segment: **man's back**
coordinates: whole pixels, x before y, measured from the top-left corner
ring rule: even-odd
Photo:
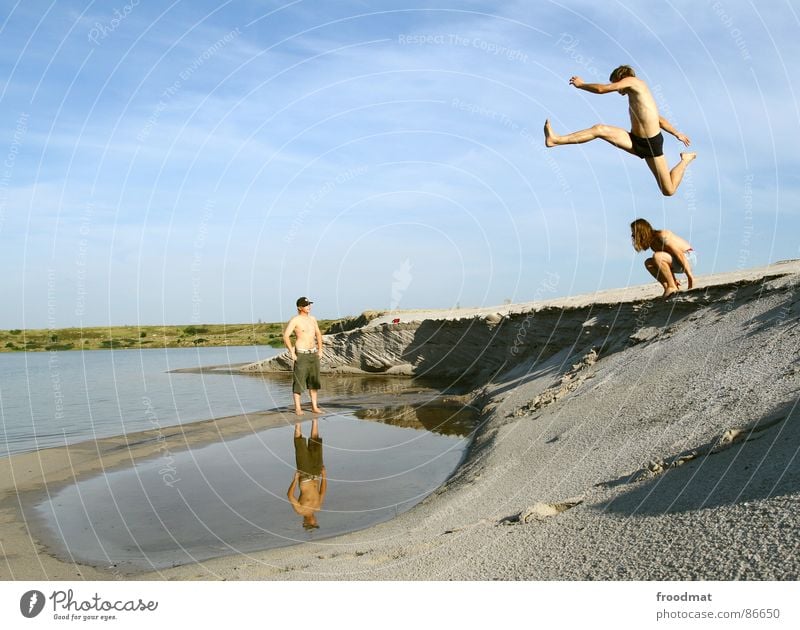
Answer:
[[[684,251],[691,249],[689,242],[667,229],[654,231],[654,237],[650,247],[653,251],[667,251],[671,249],[675,250]]]

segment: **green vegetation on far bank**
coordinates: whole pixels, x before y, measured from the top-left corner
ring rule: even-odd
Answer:
[[[210,324],[174,326],[120,326],[81,328],[13,330],[0,330],[0,351],[8,352],[21,351],[53,351],[140,348],[166,348],[211,346],[269,345],[275,347],[283,347],[282,334],[285,323],[260,323],[256,324]],[[342,320],[319,320],[321,331],[326,332],[335,324],[341,325]]]

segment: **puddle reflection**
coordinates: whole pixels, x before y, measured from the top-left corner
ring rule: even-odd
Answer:
[[[164,463],[162,456],[139,462],[136,466],[88,477],[23,506],[25,517],[36,538],[61,558],[130,573],[201,561],[209,558],[302,543],[362,529],[397,516],[425,498],[448,478],[463,456],[469,440],[455,436],[462,417],[457,408],[416,407],[363,411],[370,421],[359,420],[350,413],[330,413],[314,420],[306,416],[304,421],[172,454],[170,463],[175,471],[175,481],[167,484],[160,473]]]
[[[393,426],[425,430],[442,435],[461,437],[467,436],[476,428],[478,421],[477,410],[472,407],[461,405],[452,405],[431,403],[419,405],[402,405],[386,407],[364,409],[357,411],[354,415],[360,419],[383,423]]]
[[[287,496],[294,511],[302,517],[302,524],[305,529],[313,529],[320,528],[315,514],[321,509],[327,489],[327,472],[323,462],[323,450],[322,439],[319,434],[318,419],[313,418],[309,439],[303,438],[301,423],[296,424],[293,439],[296,467],[293,479],[288,491]],[[299,491],[299,496],[295,496],[295,491]]]

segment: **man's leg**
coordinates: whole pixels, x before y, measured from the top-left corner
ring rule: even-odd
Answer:
[[[685,170],[689,163],[696,158],[696,153],[685,152],[680,154],[680,161],[670,172],[664,155],[653,158],[645,158],[648,165],[655,177],[661,191],[664,196],[670,196],[674,195],[684,176]]]
[[[318,407],[317,400],[317,394],[320,387],[320,359],[318,355],[314,353],[313,359],[309,367],[308,377],[308,381],[309,394],[311,399],[312,413],[322,413],[322,410]]]
[[[312,421],[312,425],[310,437],[315,440],[319,440],[318,419],[313,417]]]
[[[298,438],[302,437],[301,425],[299,422],[295,424],[294,434],[294,438]]]
[[[662,286],[665,291],[668,289],[668,284],[659,274],[659,270],[657,265],[653,258],[649,258],[645,260],[645,266],[648,271]]]
[[[301,416],[299,415],[304,415],[301,405],[301,394],[293,392],[294,406],[296,415]]]
[[[664,292],[663,296],[666,297],[678,291],[676,280],[671,268],[672,256],[664,252],[655,252],[652,259],[655,272],[651,270],[651,272],[657,280],[661,283],[664,288]]]
[[[608,125],[600,124],[595,125],[587,129],[560,136],[553,133],[549,120],[547,120],[544,127],[545,143],[547,147],[551,147],[559,145],[584,143],[596,139],[602,139],[619,148],[631,153],[632,145],[629,132],[621,128]]]
[[[318,407],[317,400],[317,390],[309,390],[310,400],[311,398],[312,413],[322,413],[322,410]]]
[[[303,411],[301,405],[301,394],[306,388],[307,373],[308,367],[305,359],[306,355],[300,354],[294,363],[293,370],[293,393],[295,412],[298,416],[303,415]]]

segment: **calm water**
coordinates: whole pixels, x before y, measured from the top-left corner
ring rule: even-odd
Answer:
[[[331,414],[318,421],[328,479],[326,496],[317,515],[318,529],[305,529],[286,497],[295,469],[293,427],[286,426],[174,454],[168,463],[160,456],[128,469],[118,470],[79,481],[26,509],[26,522],[48,547],[67,561],[85,563],[124,572],[155,569],[200,561],[210,558],[318,540],[367,527],[390,519],[413,506],[444,482],[462,458],[468,440],[421,430],[359,420],[350,415]],[[311,421],[302,423],[304,437],[310,434]]]
[[[94,438],[114,436],[153,428],[154,422],[163,427],[216,417],[222,417],[289,405],[292,395],[283,381],[224,372],[201,373],[168,373],[177,369],[249,363],[276,355],[280,351],[266,346],[234,347],[124,350],[107,350],[29,353],[0,353],[0,457],[15,453],[74,443]]]

